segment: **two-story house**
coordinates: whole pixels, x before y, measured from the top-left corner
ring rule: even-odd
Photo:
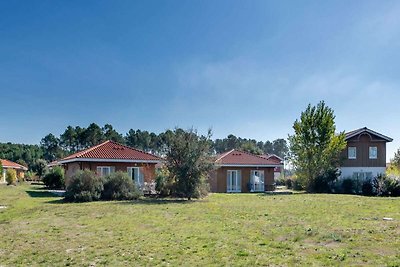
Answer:
[[[346,149],[341,153],[344,160],[341,167],[341,178],[357,178],[361,179],[374,177],[381,173],[385,173],[386,167],[386,143],[393,141],[393,139],[365,127],[346,133],[346,138],[347,144]]]

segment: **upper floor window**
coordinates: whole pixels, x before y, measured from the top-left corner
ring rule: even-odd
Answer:
[[[377,147],[369,147],[369,159],[377,159]]]
[[[96,171],[99,176],[106,176],[110,174],[110,173],[115,171],[115,168],[111,166],[98,166]]]
[[[356,159],[357,157],[357,152],[356,147],[348,147],[348,159]]]

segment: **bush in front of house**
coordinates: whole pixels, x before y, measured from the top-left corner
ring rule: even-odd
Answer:
[[[84,171],[79,171],[71,177],[70,181],[66,189],[65,196],[66,201],[78,202],[84,202],[100,200],[104,187],[104,180],[102,177],[98,176],[93,172],[89,170],[82,170]]]
[[[340,175],[340,171],[336,169],[331,169],[324,173],[324,174],[317,176],[312,185],[312,191],[318,193],[329,193],[333,191],[333,187],[336,181]]]
[[[372,179],[369,179],[365,180],[362,184],[362,195],[367,196],[373,196],[374,194],[374,189],[372,181]]]
[[[372,182],[376,195],[381,196],[400,196],[400,181],[399,177],[389,176],[388,176],[384,174],[379,174],[378,176],[374,178]]]
[[[297,177],[298,176],[292,175],[294,176],[290,176],[285,179],[285,184],[287,188],[287,189],[300,190],[304,190],[304,187],[301,182]]]
[[[16,185],[17,178],[17,174],[15,169],[7,169],[6,174],[6,179],[7,185]]]
[[[159,196],[164,197],[170,195],[171,195],[172,187],[173,187],[173,183],[170,178],[168,169],[164,166],[163,167],[156,170],[156,182],[155,189]]]
[[[104,188],[101,195],[101,199],[108,200],[129,200],[138,199],[142,194],[140,190],[136,186],[132,180],[126,172],[119,172],[111,173],[111,174],[105,178],[104,183]]]
[[[292,178],[288,178],[286,179],[285,180],[285,184],[287,188],[288,189],[292,189],[293,187],[293,182]]]
[[[58,189],[62,189],[65,187],[65,183],[64,170],[62,167],[58,166],[56,166],[48,172],[45,175],[42,180],[46,187],[51,188]]]
[[[346,178],[342,180],[341,185],[341,189],[342,193],[347,194],[354,194],[355,192],[355,183],[353,179],[351,178]]]

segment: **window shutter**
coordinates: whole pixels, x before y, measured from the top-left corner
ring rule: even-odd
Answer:
[[[115,171],[115,166],[111,166],[110,169],[110,173],[116,172]]]
[[[98,175],[102,175],[101,170],[100,166],[99,168],[98,166],[96,169],[96,174]]]

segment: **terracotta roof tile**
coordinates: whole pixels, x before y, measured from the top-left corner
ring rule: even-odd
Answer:
[[[7,168],[20,169],[24,170],[28,170],[28,168],[24,166],[17,163],[13,162],[9,160],[4,159],[0,159],[1,162],[3,167]]]
[[[133,160],[148,161],[158,161],[162,159],[154,155],[144,152],[140,150],[123,145],[110,140],[104,142],[100,144],[76,153],[64,158],[58,162],[63,163],[63,161],[77,159],[75,160],[84,159],[106,159],[125,160],[129,161]]]
[[[282,165],[279,161],[279,163],[275,160],[268,159],[251,153],[234,149],[232,150],[224,153],[217,158],[215,162],[218,164],[227,165],[259,165],[280,166]]]
[[[260,157],[262,157],[266,159],[268,159],[278,164],[282,164],[283,160],[284,159],[282,159],[276,155],[274,154],[266,154],[264,155],[260,155]]]

